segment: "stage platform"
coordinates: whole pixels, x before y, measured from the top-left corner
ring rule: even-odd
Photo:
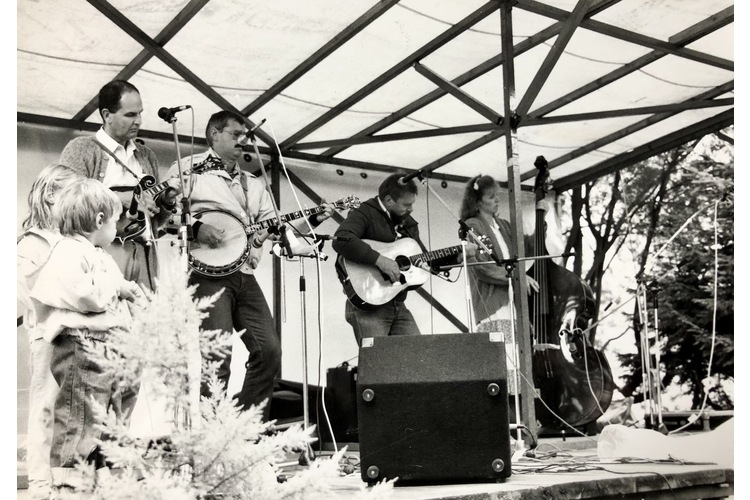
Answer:
[[[636,460],[625,461],[612,459],[601,460],[597,457],[595,437],[562,440],[558,438],[541,438],[533,457],[522,457],[512,462],[512,475],[503,483],[473,483],[394,486],[391,498],[399,500],[569,500],[602,499],[649,500],[664,499],[693,500],[697,499],[734,498],[734,470],[710,463],[688,463]],[[335,483],[335,492],[342,498],[355,498],[363,483],[358,468],[354,472],[341,476]],[[357,464],[359,460],[358,443],[342,443],[339,447],[347,446],[346,463]],[[286,472],[292,476],[301,466],[289,465]],[[324,448],[322,457],[332,453]]]
[[[620,460],[598,460],[595,437],[587,438],[541,438],[533,457],[522,457],[512,463],[512,475],[503,483],[473,483],[394,486],[390,498],[397,500],[584,500],[588,499],[613,500],[685,500],[734,498],[734,470],[712,464],[661,462],[633,460],[628,463]],[[335,498],[357,498],[364,483],[357,467],[359,456],[358,443],[339,443],[337,447],[347,446],[341,476],[334,481]],[[282,477],[289,478],[304,467],[298,464],[299,455],[289,455],[289,461],[282,466]],[[17,499],[24,500],[28,497],[24,466],[19,463],[18,490]],[[315,455],[324,458],[333,454],[332,446],[326,444],[322,451],[315,448]]]

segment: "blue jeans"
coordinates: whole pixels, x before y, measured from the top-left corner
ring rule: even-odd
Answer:
[[[362,310],[353,305],[347,299],[345,307],[345,319],[352,326],[357,343],[361,346],[361,338],[370,337],[396,335],[419,335],[420,331],[412,314],[405,305],[403,301],[391,301],[372,310]]]
[[[53,486],[58,489],[63,486],[78,489],[89,487],[88,480],[74,467],[80,460],[98,464],[102,457],[98,453],[98,439],[106,439],[95,426],[97,422],[94,416],[94,402],[106,409],[111,409],[123,423],[128,422],[137,398],[138,388],[124,388],[120,386],[115,374],[107,373],[91,354],[91,348],[103,348],[108,332],[90,332],[76,330],[61,335],[54,341],[51,365],[52,373],[60,389],[55,401],[53,433],[50,455],[50,462]]]
[[[190,282],[198,285],[195,298],[213,295],[223,288],[224,291],[208,311],[209,315],[203,320],[202,330],[221,330],[231,334],[233,330],[244,331],[240,337],[249,354],[245,364],[246,370],[241,390],[235,397],[243,410],[268,400],[263,412],[264,422],[269,419],[271,398],[273,394],[274,379],[281,369],[281,345],[270,310],[259,284],[254,276],[237,271],[225,277],[205,277],[192,272]],[[218,375],[220,381],[227,387],[230,375],[231,353],[223,358]],[[207,395],[208,388],[202,385],[201,394]]]

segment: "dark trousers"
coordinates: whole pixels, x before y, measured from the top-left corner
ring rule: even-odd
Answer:
[[[420,330],[412,314],[403,302],[394,300],[370,310],[359,309],[348,300],[345,304],[345,319],[352,326],[357,343],[361,347],[362,338],[368,337],[404,335],[420,335]]]
[[[208,311],[209,315],[203,321],[202,326],[204,330],[238,331],[243,332],[240,337],[249,352],[244,380],[241,391],[235,397],[241,408],[246,409],[267,400],[263,415],[265,422],[269,419],[274,380],[281,367],[281,345],[268,304],[257,281],[254,276],[237,271],[226,277],[205,277],[195,273],[191,274],[190,282],[198,285],[196,292],[196,298],[213,295],[223,289],[223,293]],[[220,381],[227,387],[230,375],[231,353],[223,358],[218,375]],[[207,387],[201,387],[201,393],[206,395]]]

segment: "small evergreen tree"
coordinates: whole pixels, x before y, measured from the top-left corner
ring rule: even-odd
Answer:
[[[149,396],[164,408],[167,433],[144,438],[109,412],[100,407],[97,418],[106,437],[100,445],[113,473],[103,478],[91,465],[79,464],[80,469],[96,477],[94,490],[79,493],[79,498],[111,499],[286,499],[335,498],[339,496],[332,489],[333,480],[340,476],[339,465],[345,448],[327,459],[319,458],[288,480],[281,482],[277,479],[280,469],[279,465],[288,455],[306,448],[313,440],[314,427],[303,430],[300,424],[282,432],[271,432],[272,422],[262,422],[262,408],[254,406],[241,412],[231,399],[226,397],[216,375],[218,362],[207,361],[230,349],[230,334],[217,331],[202,331],[199,325],[218,296],[193,300],[194,287],[187,287],[184,275],[176,262],[163,268],[157,292],[148,294],[148,302],[134,309],[134,327],[128,335],[115,334],[108,340],[107,348],[93,352],[106,369],[116,374],[122,389],[147,384]],[[388,498],[392,492],[392,483],[385,482],[368,489],[363,481],[358,498]],[[211,397],[198,400],[200,373],[213,392]]]

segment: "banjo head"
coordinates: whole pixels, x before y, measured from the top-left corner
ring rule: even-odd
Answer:
[[[189,242],[189,264],[198,273],[209,276],[223,276],[235,271],[241,267],[249,255],[250,250],[244,224],[235,216],[229,213],[218,210],[205,210],[195,214],[194,219],[224,231],[224,239],[217,247],[213,248],[196,240]]]

